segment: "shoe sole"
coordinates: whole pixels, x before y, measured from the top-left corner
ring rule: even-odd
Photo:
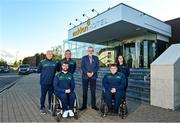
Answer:
[[[81,111],[88,109],[86,108],[84,109],[78,109]]]
[[[41,113],[41,115],[45,115],[47,113]]]

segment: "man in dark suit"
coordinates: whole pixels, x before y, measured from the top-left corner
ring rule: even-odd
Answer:
[[[82,57],[81,65],[82,73],[82,78],[83,94],[83,104],[80,110],[83,110],[87,108],[87,98],[88,86],[90,83],[91,95],[91,105],[92,109],[97,110],[99,109],[96,106],[96,97],[95,93],[96,89],[96,84],[97,74],[99,67],[99,60],[97,56],[93,55],[94,50],[93,47],[88,47],[88,55]]]

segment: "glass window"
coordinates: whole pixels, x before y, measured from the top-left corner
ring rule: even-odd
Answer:
[[[107,66],[110,64],[115,63],[117,58],[120,54],[124,56],[125,60],[125,61],[129,67],[134,68],[149,68],[151,63],[168,48],[168,43],[163,41],[157,40],[155,39],[155,35],[153,34],[147,34],[147,35],[136,37],[129,39],[121,41],[122,40],[114,40],[102,42],[98,44],[94,44],[86,43],[71,41],[64,41],[64,52],[66,49],[70,49],[72,53],[72,57],[75,58],[80,58],[85,55],[87,55],[87,49],[90,45],[91,46],[94,48],[94,54],[98,56],[100,61],[100,66]]]

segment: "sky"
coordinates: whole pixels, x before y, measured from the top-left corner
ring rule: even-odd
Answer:
[[[77,25],[80,22],[75,22],[76,17],[82,21],[84,21],[87,19],[82,17],[83,12],[90,17],[96,16],[94,12],[93,14],[90,10],[94,9],[100,13],[106,10],[110,7],[112,7],[120,3],[124,3],[148,14],[163,21],[164,21],[180,17],[180,0],[0,0],[0,58],[3,58],[9,62],[13,62],[17,59],[21,59],[28,56],[33,56],[34,54],[44,52],[50,49],[54,46],[62,45],[64,40],[68,38],[68,30],[72,27],[68,24],[71,22]]]

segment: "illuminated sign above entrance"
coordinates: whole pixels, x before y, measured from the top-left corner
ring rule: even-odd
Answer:
[[[77,28],[77,30],[73,32],[73,37],[77,36],[83,33],[88,31],[88,28],[90,24],[90,20],[87,21],[85,26],[80,26],[82,27]]]
[[[73,37],[77,36],[84,33],[92,30],[98,28],[107,24],[107,22],[108,24],[107,19],[103,18],[105,19],[102,19],[98,21],[93,22],[89,19],[85,24],[77,28],[73,33]]]

